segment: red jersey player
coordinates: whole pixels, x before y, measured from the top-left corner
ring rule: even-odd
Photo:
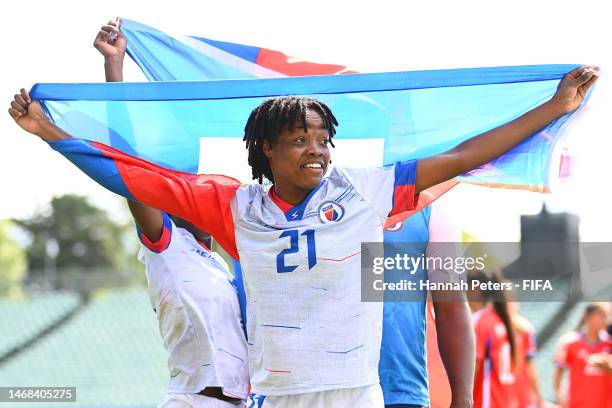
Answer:
[[[473,398],[475,408],[518,408],[518,401],[514,392],[515,377],[514,373],[516,350],[515,332],[508,308],[508,303],[500,300],[504,295],[500,292],[494,293],[490,291],[486,294],[479,290],[469,292],[470,307],[475,311],[473,317],[476,341],[476,367]],[[500,280],[495,274],[490,278],[481,272],[474,276],[470,276],[469,279],[476,279],[482,282],[488,280],[496,282]],[[497,301],[486,303],[493,296]]]
[[[537,352],[535,337],[535,330],[533,326],[527,319],[515,312],[511,315],[517,337],[517,357],[516,378],[514,391],[518,400],[518,404],[519,408],[529,408],[544,407],[551,406],[542,400],[536,368],[533,359]],[[518,307],[518,303],[511,303],[510,306]]]
[[[563,408],[612,408],[612,374],[594,365],[590,361],[612,354],[612,342],[606,332],[606,312],[603,306],[599,304],[589,304],[586,308],[583,316],[576,330],[563,336],[559,343],[558,351],[555,357],[555,363],[557,367],[554,384],[557,401]],[[564,369],[569,370],[569,382],[567,398],[564,397],[561,385]]]

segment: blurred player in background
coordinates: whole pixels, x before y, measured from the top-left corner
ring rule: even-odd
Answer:
[[[473,395],[475,408],[518,408],[519,404],[515,389],[515,369],[518,358],[517,335],[513,324],[510,310],[503,291],[499,290],[483,290],[479,287],[468,292],[468,298],[473,314],[473,319],[476,341],[476,362],[474,391]],[[493,273],[490,278],[484,271],[470,271],[468,275],[468,285],[472,288],[472,281],[499,283],[503,281],[498,273]]]
[[[612,408],[612,374],[605,368],[606,362],[612,351],[612,342],[606,331],[607,325],[607,313],[604,304],[593,303],[586,306],[584,313],[575,330],[563,336],[559,342],[558,349],[554,361],[557,366],[554,379],[554,388],[557,401],[563,408]],[[569,383],[567,389],[567,397],[562,387],[563,374],[566,369],[569,373]]]
[[[138,236],[142,245],[140,258],[145,264],[150,300],[159,321],[159,330],[168,353],[168,366],[171,376],[165,399],[158,407],[163,408],[238,407],[248,395],[248,377],[246,345],[236,290],[226,263],[220,256],[210,250],[211,236],[183,220],[169,215],[146,205],[128,200],[128,206],[137,224]],[[127,41],[117,28],[118,19],[102,26],[94,41],[94,46],[104,57],[106,82],[121,82],[123,78],[122,70]]]
[[[517,359],[515,389],[519,408],[540,408],[551,407],[551,405],[544,401],[542,398],[537,370],[534,360],[537,352],[535,333],[535,329],[529,320],[522,316],[518,312],[519,306],[519,302],[511,302],[508,304],[511,314],[511,318],[515,330],[517,346]]]

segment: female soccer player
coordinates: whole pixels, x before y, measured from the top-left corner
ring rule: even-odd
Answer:
[[[586,306],[584,313],[575,331],[567,334],[561,338],[554,361],[557,366],[554,379],[554,387],[557,403],[565,408],[612,408],[612,374],[590,363],[590,360],[595,359],[612,354],[612,342],[606,332],[607,316],[603,305],[593,303]],[[564,395],[562,384],[563,374],[566,368],[569,372],[569,385],[567,389],[567,399]]]
[[[138,202],[128,200],[128,205],[138,227],[138,235],[142,244],[141,258],[145,264],[150,299],[159,321],[159,329],[168,353],[168,367],[171,375],[165,399],[157,408],[175,408],[236,407],[242,404],[248,393],[248,375],[246,341],[241,324],[240,307],[227,265],[220,256],[210,250],[210,236],[184,220],[173,218],[161,211]],[[116,29],[118,21],[114,20],[102,27],[95,38],[94,45],[104,57],[106,82],[121,82],[123,78],[122,66],[127,43],[125,37]]]
[[[543,408],[551,406],[542,399],[537,371],[537,368],[533,359],[537,353],[537,349],[535,337],[535,329],[529,320],[522,316],[518,312],[519,302],[510,302],[509,304],[512,320],[516,335],[517,345],[517,355],[516,378],[514,389],[518,402],[518,408]]]
[[[474,387],[474,408],[518,408],[518,399],[514,392],[515,378],[515,369],[517,357],[517,340],[508,305],[501,290],[492,290],[485,292],[478,289],[469,293],[468,297],[471,307],[474,311],[473,318],[476,341],[476,369]],[[475,279],[481,282],[488,282],[499,283],[503,281],[496,272],[489,278],[483,271],[468,276],[470,288],[471,281]]]
[[[361,242],[382,242],[384,222],[388,216],[413,208],[420,191],[473,169],[500,155],[561,116],[576,109],[596,79],[593,67],[583,67],[566,74],[553,98],[509,123],[475,137],[442,154],[424,159],[399,162],[390,167],[367,169],[333,169],[326,175],[330,161],[329,149],[337,122],[329,107],[315,99],[287,96],[267,100],[253,110],[245,127],[245,140],[254,179],[262,183],[264,176],[274,184],[267,192],[260,184],[242,185],[230,178],[219,176],[196,176],[168,170],[101,144],[73,138],[48,120],[39,104],[31,101],[25,89],[13,99],[9,113],[23,129],[40,137],[97,181],[116,193],[186,219],[212,234],[230,255],[241,262],[246,286],[248,351],[252,390],[249,405],[261,407],[331,406],[374,407],[383,405],[377,370],[380,350],[383,304],[361,302]],[[453,407],[469,406],[472,401],[453,401]]]

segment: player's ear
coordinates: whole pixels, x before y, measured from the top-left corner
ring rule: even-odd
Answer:
[[[270,158],[272,155],[272,147],[271,143],[267,140],[263,140],[262,148],[264,155],[266,158]]]

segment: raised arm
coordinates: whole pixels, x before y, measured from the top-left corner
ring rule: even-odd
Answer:
[[[119,16],[101,27],[95,38],[93,45],[104,57],[104,64],[105,78],[106,82],[123,82],[123,65],[127,44],[127,40],[119,29],[120,23]],[[161,211],[136,201],[127,200],[128,207],[137,225],[150,242],[157,242],[161,238],[164,226],[164,219]]]
[[[40,104],[31,100],[26,90],[21,88],[20,94],[15,95],[8,112],[18,125],[28,132],[36,135],[48,142],[50,146],[64,156],[95,181],[111,191],[133,201],[139,202],[190,221],[197,227],[210,233],[229,254],[237,260],[238,256],[234,238],[234,226],[230,206],[231,201],[240,184],[237,180],[226,176],[189,174],[167,169],[122,152],[101,143],[74,138],[55,125],[46,117]]]
[[[124,58],[127,46],[127,38],[120,32],[120,19],[117,17],[101,27],[95,38],[93,45],[104,57],[105,78],[106,82],[123,82],[123,66]]]
[[[588,90],[597,81],[597,67],[585,66],[566,74],[560,83],[554,96],[550,100],[526,113],[515,120],[470,139],[442,154],[419,160],[415,189],[417,193],[442,182],[448,180],[472,170],[484,164],[501,155],[563,115],[571,112],[578,108]]]

